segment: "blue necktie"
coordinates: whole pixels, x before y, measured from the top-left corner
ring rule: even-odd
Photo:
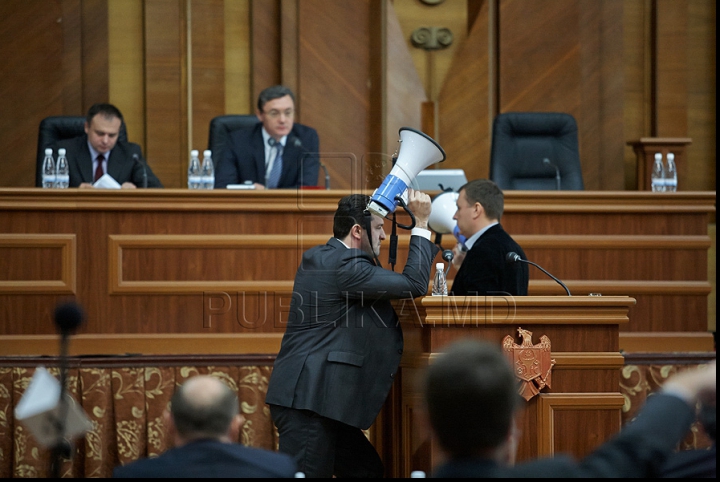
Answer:
[[[270,146],[276,148],[276,156],[271,170],[268,176],[267,184],[266,188],[272,189],[277,188],[281,176],[282,168],[282,157],[283,145],[279,142],[272,138],[268,140]]]

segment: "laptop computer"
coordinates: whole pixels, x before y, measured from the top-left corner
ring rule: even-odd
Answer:
[[[411,183],[410,187],[417,190],[424,191],[438,191],[450,188],[455,192],[466,183],[467,179],[463,169],[427,169],[420,172],[417,176]]]

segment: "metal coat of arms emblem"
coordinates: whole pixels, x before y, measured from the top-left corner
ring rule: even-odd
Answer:
[[[532,345],[532,332],[519,327],[517,331],[522,338],[522,342],[519,346],[509,334],[503,340],[503,348],[513,367],[515,373],[522,383],[519,390],[520,395],[529,400],[540,392],[545,386],[551,388],[551,371],[556,361],[551,358],[551,343],[549,338],[544,335],[540,338],[540,343]]]

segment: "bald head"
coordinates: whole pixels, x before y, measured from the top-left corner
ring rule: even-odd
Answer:
[[[232,390],[216,378],[208,376],[197,376],[190,379],[177,390],[172,399],[171,406],[171,414],[178,434],[185,439],[208,438],[220,438],[227,434],[234,417],[238,414],[238,398]]]

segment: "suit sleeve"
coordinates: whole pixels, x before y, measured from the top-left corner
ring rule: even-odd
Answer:
[[[215,189],[224,189],[230,184],[236,184],[241,182],[238,170],[238,161],[236,152],[238,148],[237,142],[234,136],[231,137],[225,149],[223,158],[218,160],[215,175]]]
[[[338,272],[337,279],[340,290],[348,293],[349,298],[360,297],[371,299],[395,299],[407,297],[418,297],[426,294],[429,284],[429,279],[432,262],[439,249],[432,242],[419,236],[411,236],[408,258],[403,273],[396,273],[373,264],[369,256],[356,249],[350,249],[342,261]]]
[[[309,129],[303,140],[304,151],[301,155],[300,176],[300,186],[316,186],[318,182],[319,166],[319,137],[315,129]]]
[[[468,293],[461,293],[453,291],[456,296],[475,295],[485,295],[497,289],[499,282],[497,274],[503,267],[497,265],[496,261],[497,253],[485,246],[478,246],[475,251],[471,250],[463,262],[462,271],[463,277],[462,281]]]

